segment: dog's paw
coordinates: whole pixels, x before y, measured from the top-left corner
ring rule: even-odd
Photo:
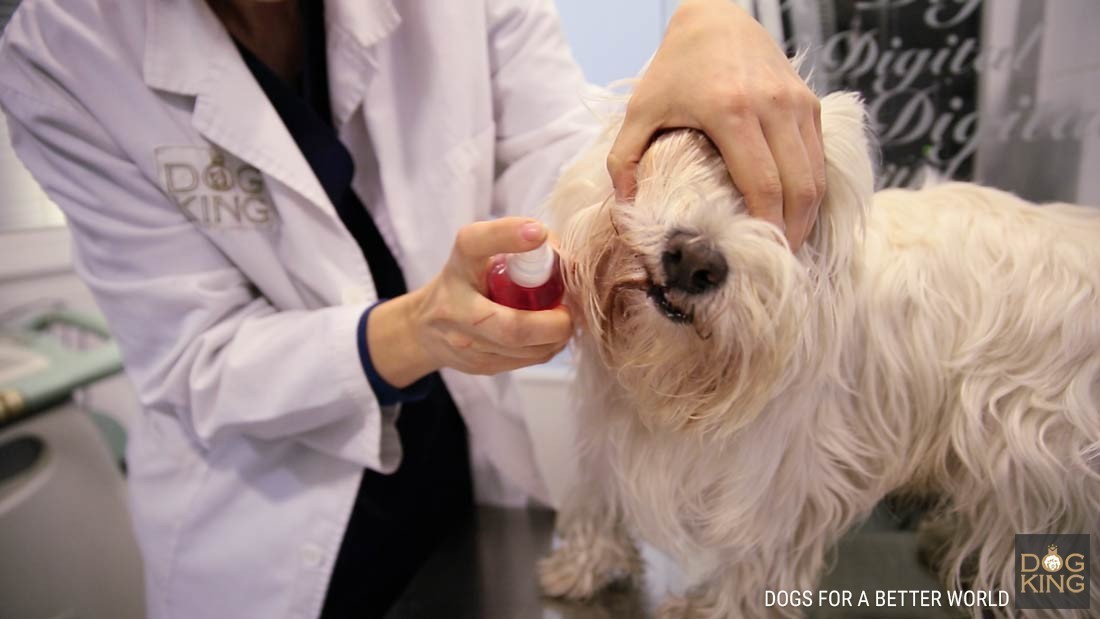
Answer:
[[[641,570],[641,561],[636,548],[625,533],[597,531],[596,526],[578,525],[566,532],[560,545],[547,557],[540,561],[538,566],[540,585],[543,593],[548,596],[577,600],[588,599],[611,583],[637,575]]]
[[[696,615],[692,610],[689,598],[682,596],[668,596],[662,602],[658,610],[657,615],[658,619],[695,619]]]
[[[670,595],[664,599],[658,609],[657,615],[658,619],[726,619],[730,617],[737,617],[743,619],[743,614],[732,614],[723,610],[713,602],[695,594],[690,593],[686,595]]]
[[[714,596],[705,594],[714,592],[693,590],[684,595],[670,595],[664,599],[658,609],[657,614],[658,619],[728,619],[732,618],[743,619],[775,619],[781,617],[785,619],[801,616],[796,612],[792,614],[779,612],[772,612],[760,607],[747,608],[743,606],[739,608],[730,606],[730,600],[721,601]]]

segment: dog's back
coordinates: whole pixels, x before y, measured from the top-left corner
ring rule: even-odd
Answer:
[[[1019,533],[1100,533],[1100,327],[1100,209],[1062,204],[1036,206],[1008,193],[971,184],[951,183],[917,191],[891,190],[878,193],[868,217],[861,288],[864,359],[858,389],[876,419],[889,419],[901,456],[892,474],[905,490],[939,497],[944,501],[929,529],[938,529],[940,548],[933,549],[948,577],[976,577],[975,588],[1011,582],[1013,536]]]

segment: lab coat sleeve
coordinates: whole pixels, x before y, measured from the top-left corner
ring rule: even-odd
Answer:
[[[124,355],[127,370],[146,409],[175,415],[198,444],[209,450],[223,441],[241,435],[268,440],[293,438],[313,448],[377,471],[392,472],[401,455],[361,368],[355,332],[364,306],[340,306],[314,310],[278,311],[204,234],[175,207],[154,181],[121,153],[109,135],[82,110],[43,103],[0,83],[0,100],[6,108],[14,149],[45,191],[64,210],[72,233],[75,266],[107,317]]]
[[[526,215],[545,217],[540,208],[565,165],[584,150],[599,134],[603,125],[604,108],[619,106],[606,91],[588,85],[568,47],[552,0],[488,0],[489,37],[498,173],[494,188],[493,211],[495,215]]]

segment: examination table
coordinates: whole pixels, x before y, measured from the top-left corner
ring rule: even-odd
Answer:
[[[676,566],[653,551],[645,551],[646,571],[644,587],[620,586],[606,591],[590,603],[575,603],[541,598],[538,589],[535,563],[550,550],[555,515],[549,511],[480,507],[468,525],[444,544],[419,572],[385,619],[441,618],[454,619],[649,619],[664,593],[678,587],[679,576]],[[885,509],[880,508],[864,526],[847,537],[840,545],[835,566],[819,588],[857,591],[937,589],[937,584],[918,563],[914,533],[898,529]],[[812,608],[807,616],[813,619],[928,619],[960,616],[948,608],[842,608]]]

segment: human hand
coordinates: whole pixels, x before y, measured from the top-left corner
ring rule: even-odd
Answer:
[[[467,225],[459,231],[449,260],[439,275],[422,288],[382,304],[371,313],[368,325],[369,348],[375,368],[388,383],[400,388],[441,367],[450,367],[469,374],[493,374],[546,362],[563,349],[574,330],[569,312],[563,307],[536,312],[517,310],[494,303],[485,297],[487,271],[492,255],[532,250],[547,239],[547,228],[535,220],[511,217]]]
[[[825,172],[818,98],[804,83],[766,30],[735,3],[724,0],[685,0],[670,20],[664,40],[629,101],[623,125],[606,161],[618,199],[629,199],[635,191],[635,167],[656,132],[668,128],[692,128],[704,131],[719,149],[736,187],[744,196],[749,213],[772,222],[784,232],[793,252],[798,250],[811,231],[825,190]]]

